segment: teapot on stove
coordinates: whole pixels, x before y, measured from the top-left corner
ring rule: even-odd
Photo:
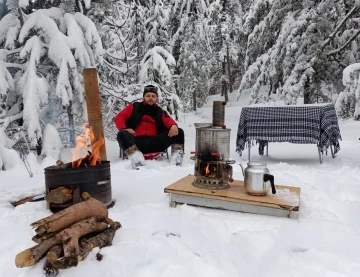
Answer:
[[[267,194],[271,185],[272,190],[272,194],[276,194],[276,191],[274,183],[274,177],[275,176],[271,175],[266,163],[253,161],[247,163],[247,167],[244,169],[243,165],[239,164],[242,169],[242,171],[244,178],[244,187],[247,193],[251,195],[259,196],[263,196]]]

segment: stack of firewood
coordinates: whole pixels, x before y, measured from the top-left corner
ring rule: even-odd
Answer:
[[[108,218],[108,209],[103,203],[91,197],[86,191],[82,196],[83,201],[50,216],[30,224],[35,229],[36,235],[31,239],[38,244],[16,255],[15,261],[16,267],[28,267],[33,265],[40,261],[45,255],[47,260],[44,268],[46,276],[56,276],[60,269],[77,266],[78,262],[84,260],[93,248],[100,247],[110,246],[116,231],[122,225]],[[98,253],[97,257],[100,261],[102,256]]]

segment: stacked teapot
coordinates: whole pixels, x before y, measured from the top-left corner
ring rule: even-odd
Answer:
[[[266,163],[253,161],[248,163],[246,168],[241,164],[240,164],[244,178],[244,186],[245,190],[248,194],[258,196],[262,196],[266,195],[269,190],[271,185],[272,194],[276,194],[276,191],[274,181],[274,177],[275,176],[271,175]]]

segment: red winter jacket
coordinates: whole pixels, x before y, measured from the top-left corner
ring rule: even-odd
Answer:
[[[134,131],[136,136],[157,136],[158,132],[156,122],[151,116],[147,115],[143,115],[139,124]],[[126,129],[126,121],[131,117],[133,110],[133,104],[130,104],[120,111],[114,119],[115,124],[118,130]],[[172,125],[178,125],[170,116],[166,116],[167,112],[162,112],[162,121],[165,127],[169,130]]]

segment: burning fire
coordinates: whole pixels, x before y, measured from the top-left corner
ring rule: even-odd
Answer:
[[[88,151],[91,149],[91,142],[95,141],[95,136],[93,130],[91,126],[89,127],[88,123],[84,123],[82,127],[85,133],[76,137],[76,143],[75,148],[71,149],[72,153],[72,168],[79,167],[82,163],[84,159],[88,159],[86,165],[91,166],[95,166],[99,160],[100,156],[100,148],[104,143],[104,138],[100,137],[92,146],[92,152]]]
[[[207,176],[211,173],[210,172],[209,168],[210,164],[207,164],[206,168],[205,166],[205,176]]]

